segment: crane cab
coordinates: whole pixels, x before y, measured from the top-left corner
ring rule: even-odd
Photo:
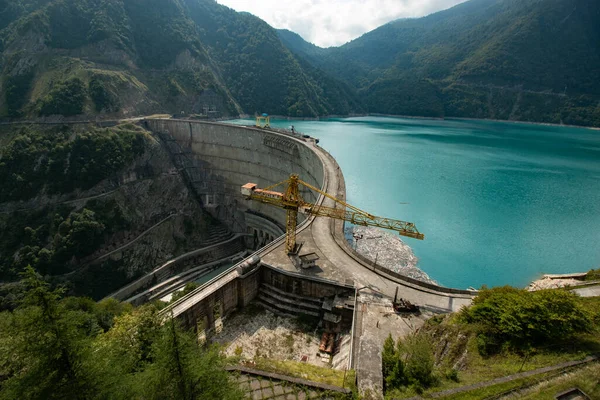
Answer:
[[[257,184],[253,183],[247,183],[241,187],[241,192],[243,196],[250,197],[253,193],[255,189],[256,191]]]

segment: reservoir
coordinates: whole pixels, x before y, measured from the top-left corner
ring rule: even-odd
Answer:
[[[345,176],[349,203],[376,215],[413,222],[425,236],[425,241],[402,238],[414,251],[419,260],[418,266],[441,285],[458,288],[506,285],[522,287],[545,273],[578,272],[600,267],[600,132],[589,129],[482,121],[428,120],[373,117],[361,117],[315,121],[271,120],[272,127],[289,129],[293,123],[295,130],[320,139],[320,145],[335,157]],[[252,120],[238,120],[234,123],[254,124]]]

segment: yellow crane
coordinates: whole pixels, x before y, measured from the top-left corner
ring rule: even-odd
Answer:
[[[424,235],[418,231],[413,223],[375,216],[357,208],[299,179],[298,174],[292,174],[289,179],[260,190],[255,183],[247,183],[241,187],[241,193],[249,199],[276,206],[287,210],[286,227],[286,249],[289,254],[296,254],[296,232],[298,211],[307,215],[323,216],[351,222],[352,224],[364,226],[372,226],[397,231],[400,235],[417,239],[424,240]],[[323,195],[333,200],[343,207],[337,208],[318,205],[304,201],[300,194],[300,185]],[[279,186],[284,186],[284,192],[272,190]]]

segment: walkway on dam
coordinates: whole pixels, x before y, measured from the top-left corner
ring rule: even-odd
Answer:
[[[452,294],[405,281],[375,270],[363,262],[359,261],[348,245],[344,247],[342,222],[323,217],[310,217],[299,226],[297,238],[298,242],[303,244],[301,254],[315,252],[320,258],[316,266],[306,270],[300,270],[295,267],[285,251],[285,241],[282,236],[274,242],[259,250],[258,254],[265,263],[274,267],[308,276],[332,280],[344,284],[354,284],[367,302],[369,297],[376,298],[386,297],[393,298],[397,288],[399,297],[406,299],[424,309],[435,312],[458,311],[462,306],[470,304],[473,296],[469,294]],[[300,139],[286,135],[286,139],[296,141],[312,150],[319,157],[324,169],[324,179],[323,190],[338,198],[344,199],[346,195],[343,175],[335,160],[328,153],[313,142]],[[236,270],[232,269],[173,305],[174,314],[178,315],[219,287],[237,277]],[[333,207],[334,201],[321,195],[318,203]],[[240,129],[254,129],[246,127],[236,127]]]

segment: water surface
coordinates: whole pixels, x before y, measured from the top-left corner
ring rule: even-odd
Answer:
[[[600,132],[586,129],[480,121],[447,121],[369,117],[318,121],[272,121],[273,127],[288,128],[293,124],[296,130],[321,139],[319,144],[333,155],[342,168],[347,184],[348,202],[374,214],[413,222],[426,236],[425,242],[404,238],[420,259],[419,267],[441,284],[459,288],[502,285],[507,284],[523,287],[543,273],[564,273],[589,270],[600,265]],[[252,123],[239,119],[237,123]]]

